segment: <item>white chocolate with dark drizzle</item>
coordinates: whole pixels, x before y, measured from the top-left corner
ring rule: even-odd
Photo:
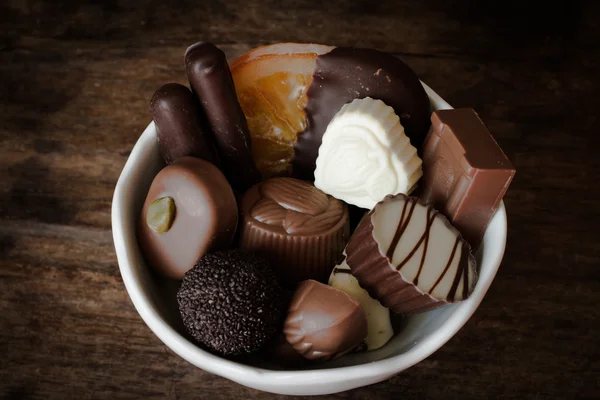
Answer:
[[[359,226],[355,234],[350,240],[346,249],[348,255],[347,262],[353,274],[366,289],[385,306],[396,312],[405,313],[415,313],[429,310],[444,304],[465,300],[473,290],[477,277],[475,260],[471,253],[469,245],[455,228],[450,225],[446,218],[430,206],[421,203],[417,198],[400,195],[388,197],[377,205]]]

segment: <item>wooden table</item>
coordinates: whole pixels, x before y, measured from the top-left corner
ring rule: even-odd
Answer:
[[[509,222],[508,244],[502,267],[488,294],[475,315],[451,341],[425,361],[384,383],[324,398],[355,399],[480,399],[484,398],[545,399],[599,398],[600,394],[599,336],[600,268],[599,190],[598,89],[600,50],[599,7],[592,2],[462,1],[351,1],[268,0],[259,5],[245,1],[183,2],[103,0],[79,6],[77,1],[15,1],[0,4],[0,338],[0,396],[10,399],[35,398],[178,398],[284,398],[246,388],[197,369],[173,354],[150,332],[134,309],[121,280],[111,237],[110,206],[115,183],[135,141],[149,121],[148,102],[156,87],[170,81],[185,83],[182,56],[187,45],[199,40],[215,42],[232,58],[257,45],[281,41],[315,42],[380,48],[398,55],[417,71],[418,75],[455,107],[475,107],[519,171],[505,199]]]

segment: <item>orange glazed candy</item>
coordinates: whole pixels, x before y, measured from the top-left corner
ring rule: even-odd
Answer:
[[[306,128],[306,116],[304,109],[307,103],[307,91],[312,82],[315,69],[317,56],[328,52],[334,48],[330,46],[311,44],[280,43],[256,48],[236,59],[230,66],[239,101],[247,120],[252,142],[252,154],[254,162],[264,179],[273,176],[290,175],[297,135]]]

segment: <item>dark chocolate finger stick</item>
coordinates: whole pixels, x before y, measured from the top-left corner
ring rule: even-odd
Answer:
[[[246,119],[238,101],[230,71],[224,53],[214,45],[200,42],[189,47],[185,54],[186,70],[191,87],[198,97],[214,135],[215,140],[223,165],[225,173],[234,188],[242,192],[260,180],[260,175],[253,162],[250,149],[250,137]]]
[[[160,87],[154,94],[151,100],[151,112],[156,128],[161,154],[166,163],[170,164],[177,159],[184,156],[195,156],[210,162],[220,168],[218,155],[212,138],[208,128],[202,124],[202,112],[198,101],[188,88],[176,83],[170,83]]]

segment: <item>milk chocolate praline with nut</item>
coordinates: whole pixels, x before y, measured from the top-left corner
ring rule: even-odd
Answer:
[[[198,259],[207,252],[222,249],[227,249],[232,243],[238,220],[238,210],[234,194],[225,177],[213,164],[195,157],[181,157],[159,172],[152,183],[142,209],[138,223],[137,235],[140,246],[147,261],[153,268],[166,277],[173,279],[182,279],[186,271],[192,268]]]
[[[426,205],[417,198],[400,194],[387,197],[375,206],[360,223],[349,241],[345,250],[347,255],[346,262],[361,286],[365,289],[384,306],[397,313],[413,314],[430,310],[446,304],[464,300],[471,294],[477,281],[476,262],[469,245],[447,219],[430,205]]]
[[[313,279],[325,282],[330,272],[341,256],[345,245],[349,237],[349,222],[347,206],[342,202],[322,192],[310,183],[291,178],[273,178],[253,186],[244,196],[241,204],[242,222],[240,228],[240,249],[255,253],[268,260],[284,284],[290,286],[307,279]]]

